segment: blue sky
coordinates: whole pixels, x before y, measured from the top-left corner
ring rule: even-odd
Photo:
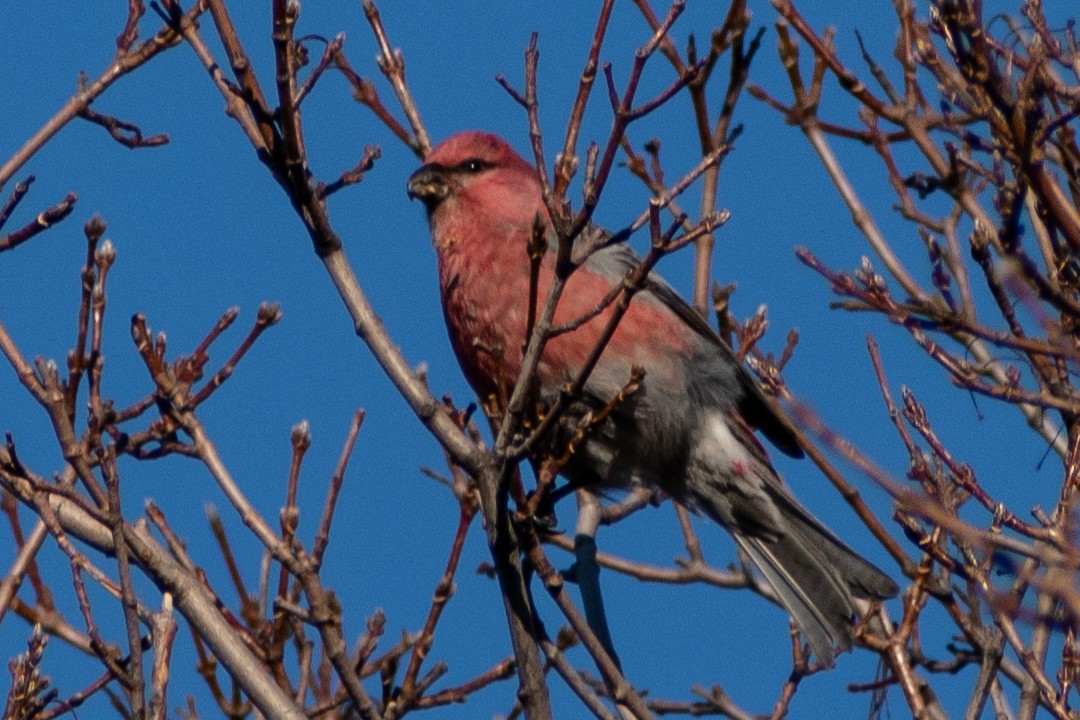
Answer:
[[[26,354],[62,360],[72,345],[84,243],[80,225],[96,212],[104,218],[119,258],[109,278],[105,390],[123,407],[151,389],[128,336],[128,317],[142,311],[154,330],[168,333],[170,355],[190,351],[224,310],[238,304],[242,316],[213,354],[213,365],[227,358],[263,299],[280,302],[284,315],[200,414],[222,454],[261,511],[273,521],[283,501],[292,424],[309,419],[314,439],[301,482],[301,537],[310,542],[326,485],[355,407],[368,412],[341,501],[323,578],[345,601],[347,634],[357,637],[368,614],[382,607],[389,618],[386,645],[421,626],[458,517],[451,494],[419,472],[422,466],[443,470],[442,456],[359,341],[288,203],[223,109],[223,102],[187,46],[165,53],[106,93],[93,107],[172,138],[167,147],[129,151],[86,122],[71,124],[18,173],[38,178],[8,230],[73,190],[81,199],[64,224],[0,259],[0,318]],[[739,285],[732,308],[743,319],[766,303],[772,328],[762,347],[779,353],[788,328],[798,328],[802,340],[785,376],[790,387],[839,431],[900,479],[908,462],[884,412],[865,350],[867,332],[881,342],[893,388],[909,384],[926,404],[939,433],[1003,500],[1024,486],[1027,504],[1052,505],[1057,487],[1053,461],[1035,470],[1043,447],[999,441],[1024,436],[1020,414],[955,390],[900,330],[877,318],[830,311],[828,285],[796,261],[792,248],[804,244],[831,266],[855,267],[868,251],[800,132],[747,94],[735,115],[746,128],[723,169],[719,201],[733,216],[718,234],[713,276]],[[549,158],[555,155],[594,25],[594,3],[438,2],[386,2],[379,4],[393,43],[405,52],[409,81],[428,131],[436,141],[464,128],[493,129],[527,151],[525,114],[492,79],[501,72],[520,88],[529,33],[539,31],[541,116]],[[421,205],[406,200],[404,182],[419,162],[364,109],[350,100],[344,80],[329,72],[304,108],[312,170],[326,181],[355,164],[366,145],[381,145],[383,156],[363,182],[332,197],[329,211],[365,290],[407,359],[427,367],[432,390],[463,405],[473,398],[452,358],[439,310],[434,258]],[[787,622],[781,611],[747,592],[648,585],[605,572],[603,578],[615,640],[630,680],[659,698],[688,699],[690,686],[719,684],[746,710],[768,713],[789,668]],[[81,70],[94,78],[110,61],[124,6],[66,1],[13,4],[0,31],[0,96],[8,100],[0,130],[0,156],[6,158],[69,98]],[[160,503],[200,564],[222,582],[203,511],[208,502],[221,510],[251,587],[257,583],[260,552],[207,474],[191,461],[175,458],[155,463],[122,463],[128,509],[138,514],[146,497]],[[463,682],[509,654],[496,585],[472,570],[488,556],[479,527],[473,528],[451,602],[430,656],[451,665],[440,687]],[[889,62],[896,30],[891,2],[802,3],[812,26],[836,25],[842,57],[857,63],[856,27],[881,62]],[[875,658],[860,652],[842,657],[836,670],[806,679],[792,706],[793,717],[865,715],[870,699],[843,689],[875,678]],[[921,280],[928,277],[920,240],[890,209],[894,200],[871,150],[838,143],[835,149],[887,235]],[[24,463],[46,474],[61,467],[47,421],[7,369],[0,367],[0,429],[12,432]],[[297,35],[346,33],[346,51],[356,71],[376,81],[388,107],[394,98],[374,65],[375,45],[357,2],[305,2]],[[811,463],[777,458],[778,468],[807,505],[849,542],[898,577],[896,570]],[[684,552],[670,508],[644,512],[601,534],[600,548],[644,561],[667,563]],[[688,101],[681,97],[629,131],[636,146],[660,136],[669,179],[695,165]],[[603,54],[621,84],[649,31],[630,4],[618,4]],[[235,2],[231,10],[265,88],[274,81],[267,3]],[[753,25],[767,28],[751,79],[784,100],[791,95],[775,52],[774,11],[765,3],[752,1]],[[596,215],[599,222],[620,227],[644,208],[648,193],[628,172],[618,171]],[[97,669],[53,640],[45,665],[64,697],[88,683]],[[180,633],[169,706],[193,694],[205,718],[217,714],[192,671],[191,643]],[[488,717],[509,711],[514,688],[505,682],[474,695],[467,706],[427,713],[429,718]],[[703,43],[727,7],[693,1],[672,35],[681,46],[691,30]],[[77,617],[65,562],[51,544],[40,557],[63,609]],[[587,113],[583,139],[604,141],[612,119],[603,94],[598,92]],[[960,713],[975,675],[933,679],[951,712]],[[698,523],[708,559],[723,567],[735,556],[724,532]],[[0,627],[0,657],[21,651],[29,628],[11,616]],[[677,288],[689,293],[692,255],[665,259],[659,269]],[[853,123],[854,111],[833,83],[826,94],[824,116]],[[672,81],[671,67],[658,56],[647,70],[642,97]],[[884,494],[852,470],[850,476],[881,516],[890,513]],[[553,678],[558,717],[581,716],[576,700]],[[927,636],[927,653],[943,655],[947,632]],[[551,628],[559,626],[555,608],[541,599],[541,611]],[[140,24],[145,37],[159,26],[152,13]],[[0,564],[11,562],[10,543],[0,543]],[[559,517],[569,528],[573,509],[565,507]],[[896,689],[891,708],[905,714]]]

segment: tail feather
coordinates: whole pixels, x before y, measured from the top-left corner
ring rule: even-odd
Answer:
[[[895,582],[877,567],[855,552],[797,502],[787,489],[777,481],[770,486],[774,501],[784,520],[784,526],[789,534],[804,547],[813,549],[827,568],[843,579],[845,585],[855,597],[870,600],[882,600],[896,596],[899,590]]]
[[[734,485],[714,482],[690,485],[691,502],[699,509],[729,530],[775,592],[780,603],[793,617],[818,659],[827,665],[833,665],[837,648],[850,649],[852,625],[859,611],[857,599],[882,600],[897,595],[898,587],[888,576],[848,547],[801,506],[766,466],[759,466],[761,474],[754,473],[757,483]]]
[[[747,554],[777,595],[779,601],[792,616],[819,660],[828,666],[834,666],[835,649],[850,649],[850,627],[856,611],[852,595],[844,585],[842,578],[825,566],[820,555],[787,537],[772,541],[734,533],[734,537],[739,545]]]

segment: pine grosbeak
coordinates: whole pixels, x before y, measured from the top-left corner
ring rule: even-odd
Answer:
[[[802,507],[778,477],[752,431],[757,428],[785,454],[802,456],[799,445],[725,342],[659,277],[653,273],[633,300],[588,379],[579,406],[602,408],[628,383],[634,365],[645,370],[640,388],[620,403],[600,427],[575,448],[562,472],[574,484],[603,490],[643,486],[661,489],[724,526],[748,555],[800,627],[820,661],[832,665],[835,646],[849,648],[852,623],[859,610],[856,599],[879,600],[894,596],[898,587],[884,573],[856,554]],[[452,346],[468,381],[483,400],[492,395],[508,397],[521,367],[530,293],[530,261],[527,252],[537,214],[547,219],[536,170],[498,136],[473,131],[456,134],[434,149],[408,181],[408,194],[425,203],[437,256],[443,308]],[[639,262],[624,244],[615,244],[594,253],[570,277],[554,318],[557,325],[588,314]],[[609,310],[548,342],[538,368],[540,399],[550,404],[577,374],[605,325]],[[540,269],[538,303],[542,305],[554,273],[554,253],[548,252]]]

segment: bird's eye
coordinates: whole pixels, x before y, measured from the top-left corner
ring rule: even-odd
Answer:
[[[465,173],[476,174],[482,171],[488,167],[488,164],[481,160],[477,159],[471,159],[463,162],[460,167]]]

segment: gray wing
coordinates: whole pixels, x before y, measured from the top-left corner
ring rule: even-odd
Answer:
[[[695,387],[697,394],[706,401],[712,399],[716,405],[731,404],[732,398],[719,398],[715,395],[733,384],[736,395],[735,406],[749,424],[758,429],[781,451],[792,457],[803,457],[803,452],[788,425],[774,410],[756,382],[736,358],[731,348],[710,326],[704,317],[681,298],[675,290],[656,273],[651,272],[641,293],[667,307],[710,346],[715,348],[716,354],[701,360],[700,365],[708,387]],[[625,243],[616,243],[596,251],[587,258],[586,264],[590,269],[613,283],[618,283],[642,261]],[[597,231],[593,230],[588,239],[595,242]]]

